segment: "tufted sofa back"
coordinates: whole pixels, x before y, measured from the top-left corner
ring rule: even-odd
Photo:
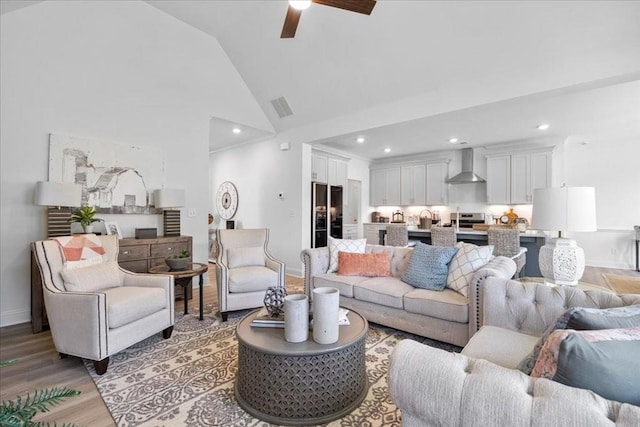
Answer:
[[[493,325],[532,335],[539,336],[564,312],[570,307],[608,308],[640,304],[640,295],[619,295],[604,291],[583,291],[576,287],[567,286],[559,287],[553,287],[538,283],[529,283],[489,277],[480,287],[480,319],[481,325]]]
[[[404,273],[408,266],[409,261],[413,252],[413,248],[391,246],[373,245],[366,245],[365,252],[368,253],[391,253],[390,261],[391,273],[393,277],[401,277]]]

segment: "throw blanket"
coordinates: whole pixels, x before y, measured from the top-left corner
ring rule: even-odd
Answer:
[[[90,264],[102,262],[105,251],[100,240],[97,235],[93,234],[77,234],[79,235],[55,237],[51,239],[58,241],[64,259],[68,267],[72,264]],[[87,263],[84,263],[85,260],[91,260]]]

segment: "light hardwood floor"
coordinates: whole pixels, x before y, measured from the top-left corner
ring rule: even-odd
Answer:
[[[81,391],[80,395],[67,399],[47,413],[38,415],[34,420],[43,420],[60,423],[65,422],[94,427],[111,426],[115,425],[92,380],[80,359],[73,357],[60,359],[53,345],[50,332],[46,331],[38,334],[32,334],[30,322],[29,323],[0,328],[0,361],[17,359],[16,364],[0,369],[0,400],[12,400],[18,395],[24,395],[35,390],[53,387],[67,387]],[[640,273],[630,270],[611,269],[587,267],[582,281],[606,287],[602,274],[607,273],[640,277]],[[208,274],[212,279],[204,288],[204,305],[217,301],[217,295],[214,274]],[[292,276],[287,276],[287,286],[302,284],[302,279]],[[190,302],[190,307],[197,305],[197,291],[194,291],[194,298]],[[182,300],[176,303],[176,309],[182,309]]]

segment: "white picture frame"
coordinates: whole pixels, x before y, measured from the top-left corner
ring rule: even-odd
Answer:
[[[123,238],[122,233],[117,222],[106,222],[104,223],[107,235],[117,235],[119,240]]]

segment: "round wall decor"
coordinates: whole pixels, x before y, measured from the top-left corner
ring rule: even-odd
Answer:
[[[225,181],[218,188],[216,199],[216,204],[218,212],[221,218],[225,220],[231,219],[236,213],[238,205],[238,193],[236,188],[232,182]]]

